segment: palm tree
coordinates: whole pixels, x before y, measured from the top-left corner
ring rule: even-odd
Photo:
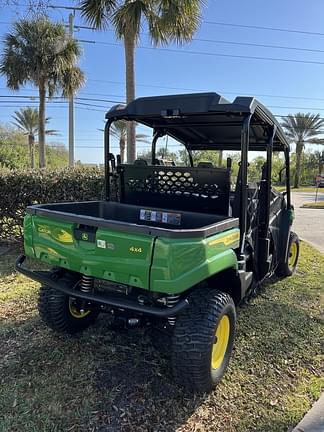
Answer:
[[[14,120],[12,123],[28,137],[28,141],[30,156],[30,163],[32,170],[35,166],[34,155],[35,152],[34,149],[35,137],[38,133],[38,127],[39,121],[38,110],[35,108],[28,107],[26,108],[21,108],[20,111],[15,111],[15,115],[12,116]],[[57,130],[45,130],[45,135],[57,135]],[[50,116],[45,119],[45,124],[48,124],[50,120]]]
[[[135,99],[135,49],[140,37],[143,21],[146,21],[151,40],[156,45],[171,42],[183,43],[190,41],[200,24],[201,8],[205,1],[201,0],[100,0],[80,0],[80,6],[82,15],[90,25],[98,29],[106,29],[110,24],[114,27],[117,38],[123,40],[124,44],[126,71],[126,102],[128,103]],[[136,154],[135,124],[130,121],[127,131],[127,156],[128,162],[134,161]]]
[[[125,120],[119,120],[114,122],[110,129],[110,132],[112,136],[119,140],[120,155],[121,159],[121,163],[125,163],[125,153],[127,134],[127,123],[129,123]],[[144,143],[148,143],[149,142],[148,137],[146,134],[136,134],[136,141]],[[103,132],[104,130],[102,129],[98,129]]]
[[[46,120],[45,111],[46,95],[50,98],[61,89],[62,96],[67,97],[75,93],[84,84],[84,74],[76,64],[80,56],[81,52],[78,42],[68,35],[63,25],[51,22],[46,18],[38,18],[30,21],[22,20],[15,23],[12,32],[6,35],[4,42],[4,48],[0,63],[0,73],[6,77],[8,88],[18,90],[29,81],[39,89],[39,111],[38,124],[39,146],[39,168],[45,167],[45,124]]]
[[[289,140],[296,145],[296,166],[294,182],[294,188],[298,188],[301,174],[301,164],[303,152],[305,144],[324,144],[324,139],[315,138],[322,134],[321,128],[324,126],[324,119],[320,118],[320,114],[302,113],[298,113],[294,115],[290,114],[285,118],[283,120],[281,124],[285,131]]]

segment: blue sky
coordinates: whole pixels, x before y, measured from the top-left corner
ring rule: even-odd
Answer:
[[[324,5],[322,0],[296,1],[291,0],[266,2],[258,0],[221,2],[216,0],[209,0],[204,10],[201,28],[195,36],[195,40],[181,47],[169,45],[178,52],[140,48],[150,46],[149,40],[143,35],[136,53],[136,66],[137,96],[142,96],[200,91],[216,91],[231,100],[237,95],[257,96],[274,114],[281,115],[298,112],[319,112],[324,118],[324,29],[323,19]],[[87,98],[102,99],[106,101],[78,101],[98,106],[77,105],[75,119],[75,158],[85,162],[97,163],[103,160],[103,139],[100,130],[103,126],[105,112],[115,103],[107,101],[124,101],[124,66],[123,45],[117,42],[118,46],[89,43],[82,43],[83,51],[81,66],[87,75],[87,83],[77,96]],[[67,104],[49,103],[47,107],[47,115],[51,117],[51,128],[58,129],[61,135],[57,138],[52,137],[47,140],[67,144]],[[13,21],[25,14],[24,0],[22,0],[18,8],[0,8],[0,34],[2,39]],[[113,31],[99,32],[83,29],[74,33],[78,39],[116,44]],[[10,122],[13,111],[24,104],[0,97],[0,122]],[[221,23],[271,27],[319,33],[323,35],[311,35],[289,32],[252,29],[214,24]],[[319,50],[323,52],[315,52],[226,44],[225,41],[272,45]],[[214,54],[291,59],[322,64],[267,60],[233,58]],[[62,9],[49,9],[49,16],[55,20],[67,22],[69,12]],[[0,96],[16,94],[7,90],[4,79],[0,76]],[[29,85],[17,95],[36,95],[37,91]],[[76,5],[72,1],[53,1],[51,5]],[[183,51],[201,51],[210,55],[188,54]],[[75,24],[84,25],[76,11]],[[205,42],[206,39],[224,42]]]

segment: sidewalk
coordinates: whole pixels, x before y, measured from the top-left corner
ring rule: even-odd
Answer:
[[[324,432],[324,392],[319,399],[308,412],[300,422],[293,430],[292,432]]]

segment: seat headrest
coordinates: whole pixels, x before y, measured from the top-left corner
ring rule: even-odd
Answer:
[[[203,168],[213,168],[213,163],[211,162],[205,161],[201,161],[200,163],[199,161],[197,166]]]
[[[143,166],[147,166],[148,164],[146,160],[141,159],[137,159],[134,161],[134,165]]]

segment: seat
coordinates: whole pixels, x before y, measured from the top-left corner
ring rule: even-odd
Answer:
[[[146,160],[141,159],[137,159],[134,161],[134,165],[139,166],[147,166],[148,164]]]
[[[205,161],[201,161],[200,163],[199,161],[197,167],[202,168],[213,168],[213,163],[211,162]]]
[[[159,159],[155,159],[154,161],[154,165],[163,166],[165,165],[163,160]]]

